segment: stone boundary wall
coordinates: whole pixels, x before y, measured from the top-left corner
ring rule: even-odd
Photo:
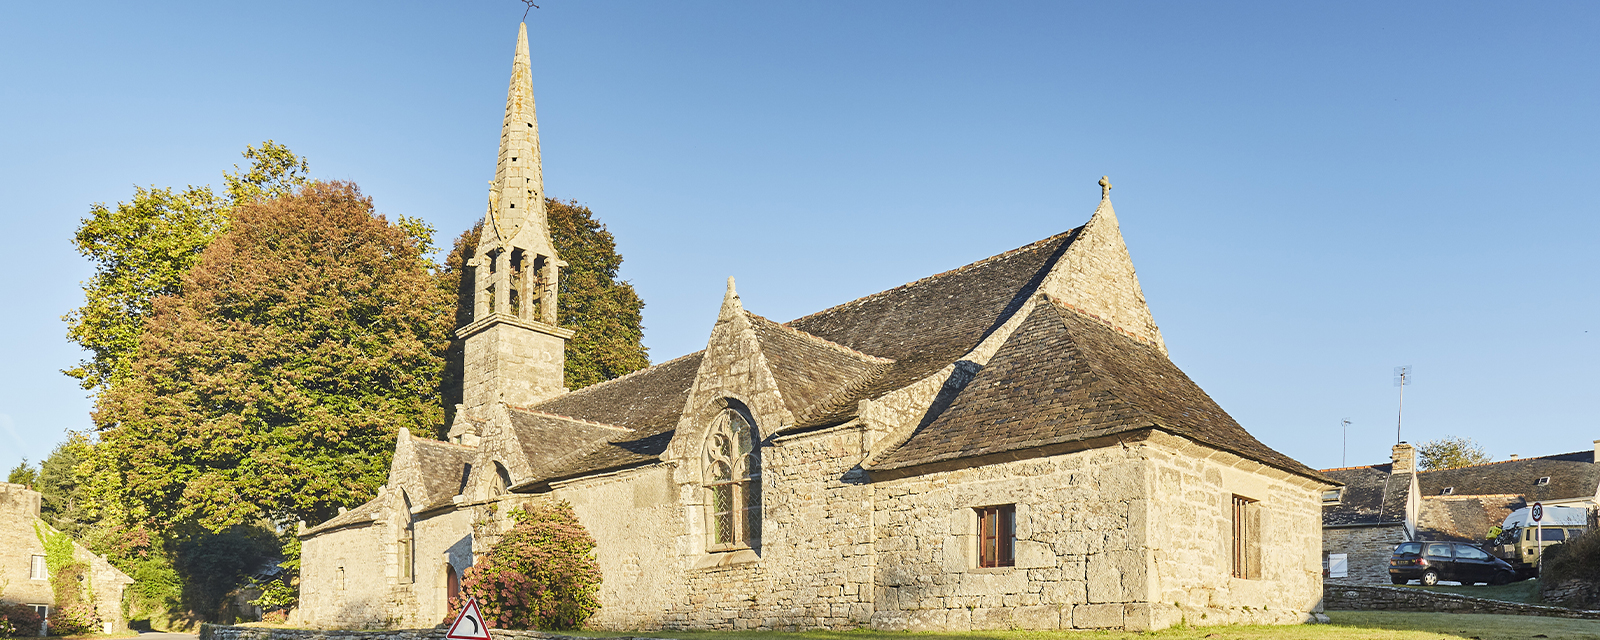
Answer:
[[[1600,611],[1579,610],[1560,607],[1525,604],[1429,591],[1407,587],[1336,584],[1325,584],[1324,595],[1324,609],[1329,610],[1372,610],[1519,615],[1589,619],[1600,619]]]
[[[446,626],[424,629],[371,630],[323,630],[232,626],[203,623],[199,632],[199,640],[442,640],[448,630]],[[539,631],[507,630],[490,630],[493,640],[595,640],[592,638],[564,635]],[[663,640],[660,636],[645,637],[615,637],[606,640]]]

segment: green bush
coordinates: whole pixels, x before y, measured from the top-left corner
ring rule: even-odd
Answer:
[[[595,542],[575,516],[569,503],[561,502],[509,512],[515,523],[481,561],[465,571],[462,592],[452,603],[452,616],[460,610],[468,596],[476,597],[487,625],[503,629],[576,629],[599,609],[598,592],[602,576],[593,553]]]
[[[1575,539],[1546,548],[1542,553],[1541,581],[1552,585],[1573,578],[1593,580],[1600,578],[1600,532],[1591,531]]]

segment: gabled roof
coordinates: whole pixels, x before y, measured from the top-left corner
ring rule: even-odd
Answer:
[[[1400,525],[1406,521],[1406,506],[1410,496],[1412,473],[1391,474],[1393,464],[1369,466],[1322,470],[1322,474],[1343,484],[1339,502],[1323,505],[1323,526],[1338,526],[1386,524]]]
[[[1128,336],[1106,324],[1051,300],[1038,306],[943,413],[872,465],[873,469],[895,469],[1134,432],[1155,428],[1301,476],[1324,481],[1324,476],[1254,439],[1152,344]]]
[[[1421,472],[1419,479],[1423,496],[1441,495],[1446,487],[1454,488],[1451,495],[1488,495],[1507,494],[1522,495],[1533,501],[1542,501],[1593,498],[1600,487],[1600,465],[1594,464],[1594,452],[1590,450],[1549,456],[1516,459],[1458,468]],[[1550,478],[1547,485],[1538,485],[1537,481],[1544,477]]]
[[[1425,496],[1421,503],[1418,519],[1418,538],[1424,540],[1437,540],[1471,542],[1482,542],[1491,528],[1501,524],[1510,512],[1527,505],[1522,497],[1515,495],[1486,495],[1482,496]]]

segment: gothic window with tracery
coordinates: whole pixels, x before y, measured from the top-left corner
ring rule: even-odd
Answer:
[[[761,487],[758,442],[751,423],[737,410],[726,409],[714,419],[706,444],[705,459],[707,484],[711,505],[711,552],[759,546],[761,524]]]

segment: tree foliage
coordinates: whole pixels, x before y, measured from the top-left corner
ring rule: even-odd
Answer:
[[[38,470],[31,465],[26,458],[23,458],[16,467],[12,468],[8,475],[7,482],[31,487],[35,485],[38,479]]]
[[[210,243],[183,280],[178,294],[158,297],[128,372],[101,397],[95,420],[102,433],[93,455],[118,483],[107,489],[132,513],[164,527],[191,522],[217,532],[265,517],[280,523],[326,520],[339,508],[369,500],[384,480],[400,427],[427,432],[440,420],[437,390],[449,326],[449,300],[419,261],[418,241],[374,213],[371,202],[349,183],[312,183],[295,195],[241,205],[232,211],[229,229]]]
[[[41,516],[47,523],[59,530],[77,537],[95,518],[88,511],[85,496],[87,485],[83,476],[84,471],[82,467],[89,454],[89,443],[85,434],[73,433],[40,464],[36,488],[42,496]]]
[[[557,311],[559,324],[577,333],[566,345],[564,377],[568,389],[578,389],[650,366],[647,348],[643,346],[642,311],[644,304],[630,283],[616,278],[623,259],[617,252],[614,238],[588,208],[573,201],[565,202],[547,197],[546,206],[552,240],[559,256],[569,264],[560,275]],[[482,230],[482,220],[458,237],[439,271],[440,286],[458,300],[454,320],[457,329],[473,321],[472,282],[463,279],[470,271],[465,263],[474,256]],[[460,402],[462,345],[452,344],[443,393],[448,408]]]
[[[493,546],[485,557],[464,572],[461,595],[452,602],[452,616],[461,610],[469,596],[477,599],[486,623],[495,628],[512,629],[576,629],[599,609],[598,593],[602,576],[593,552],[596,544],[566,502],[533,506],[509,512],[514,524]]]
[[[210,242],[226,227],[231,209],[243,203],[285,195],[306,182],[306,163],[287,148],[268,139],[259,149],[248,146],[244,154],[251,167],[224,174],[225,190],[220,195],[207,186],[189,186],[183,189],[135,187],[134,199],[111,208],[102,203],[93,205],[74,238],[74,247],[94,265],[95,273],[84,285],[85,303],[62,318],[69,323],[68,338],[88,351],[90,357],[64,373],[80,380],[83,388],[104,390],[118,377],[127,373],[155,297],[177,293],[185,273],[194,265]]]
[[[1447,436],[1423,443],[1417,447],[1419,464],[1424,471],[1456,468],[1487,463],[1493,459],[1471,438]]]

